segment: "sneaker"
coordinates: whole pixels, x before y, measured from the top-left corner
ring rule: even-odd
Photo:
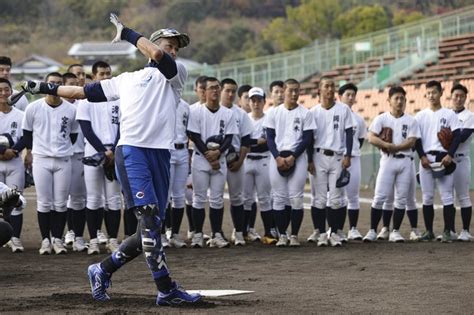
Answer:
[[[246,244],[245,240],[243,236],[243,232],[235,232],[234,237],[234,245],[239,246],[244,246]]]
[[[217,232],[217,234],[216,232],[213,238],[212,237],[209,243],[209,247],[225,248],[230,246],[230,243],[224,239],[224,238],[221,233]]]
[[[329,244],[333,247],[338,247],[342,246],[342,242],[338,234],[336,233],[331,233],[328,239],[329,240]]]
[[[259,241],[261,238],[259,234],[257,233],[255,228],[250,228],[246,237],[246,241],[251,242]]]
[[[467,242],[471,241],[472,237],[472,235],[466,230],[462,230],[459,235],[457,239],[458,241],[462,241]]]
[[[87,251],[88,255],[99,254],[100,254],[99,243],[98,239],[96,238],[92,239],[91,239],[89,243],[88,249]]]
[[[420,231],[419,230],[415,228],[416,229],[412,229],[412,231],[410,233],[410,240],[413,241],[418,241],[420,240],[422,235]]]
[[[165,233],[167,238],[170,239],[172,236],[172,230],[170,229],[166,229],[166,232]]]
[[[421,241],[431,241],[435,239],[434,233],[430,231],[426,231],[421,235],[420,240]]]
[[[20,239],[15,237],[12,237],[10,241],[10,246],[13,253],[19,253],[24,251],[24,248]]]
[[[63,242],[61,238],[54,238],[52,242],[52,246],[54,251],[56,255],[65,254],[67,253],[67,249],[65,247]]]
[[[201,294],[195,293],[187,293],[185,290],[178,286],[176,282],[172,282],[172,289],[167,293],[159,292],[157,297],[156,304],[160,306],[176,306],[186,304],[191,304],[199,302],[202,298]]]
[[[236,229],[234,228],[231,234],[231,242],[235,242],[235,237]]]
[[[171,246],[169,241],[166,235],[166,232],[165,234],[161,234],[161,239],[162,247],[165,248],[170,248]]]
[[[374,229],[370,229],[367,233],[363,239],[364,242],[375,242],[377,239],[377,235]]]
[[[193,233],[193,236],[191,242],[191,247],[194,248],[200,248],[204,247],[204,244],[203,233]]]
[[[185,242],[180,238],[179,234],[173,234],[171,238],[169,240],[170,245],[175,248],[182,248],[187,246]]]
[[[192,241],[194,235],[194,231],[187,231],[187,239],[188,241]]]
[[[111,238],[108,240],[108,244],[106,246],[109,252],[112,253],[118,250],[119,246],[118,240],[115,238]]]
[[[211,239],[212,238],[208,235],[204,233],[203,234],[203,239],[206,241]]]
[[[458,235],[458,234],[452,231],[450,231],[450,237],[451,241],[457,241],[459,236]],[[436,239],[438,241],[442,241],[444,232],[443,234],[437,236]]]
[[[73,245],[73,243],[75,239],[75,234],[73,230],[68,230],[65,236],[65,245],[69,246]]]
[[[288,238],[286,234],[281,234],[279,238],[277,243],[276,244],[277,247],[284,247],[288,246]]]
[[[380,232],[377,236],[377,240],[388,240],[389,236],[389,231],[388,227],[382,227],[381,231]]]
[[[74,242],[73,245],[73,251],[78,252],[82,252],[86,250],[87,249],[85,241],[83,237],[76,237]]]
[[[356,227],[353,227],[349,230],[348,235],[348,239],[351,240],[356,240],[361,241],[363,237],[362,236],[360,232],[358,231]]]
[[[276,229],[277,228],[272,228],[271,227],[270,232],[273,237],[273,238],[278,239],[278,233]]]
[[[107,294],[106,290],[111,284],[111,277],[100,267],[100,263],[89,265],[88,270],[88,275],[90,283],[92,295],[95,300],[101,301],[105,301],[110,299],[109,295]]]
[[[320,234],[319,229],[315,229],[311,235],[307,238],[307,242],[311,242],[315,243],[318,242],[319,237],[320,239]]]
[[[266,236],[266,235],[261,238],[261,242],[265,245],[272,245],[277,243],[277,239],[272,236]]]
[[[41,248],[39,250],[39,254],[42,255],[47,255],[51,254],[52,250],[52,248],[50,240],[48,238],[44,238],[41,244]]]
[[[444,243],[450,243],[452,242],[451,233],[450,231],[446,230],[445,230],[442,235],[441,242]]]
[[[396,242],[394,243],[404,242],[405,240],[398,230],[395,230],[395,229],[390,233],[389,238],[389,242]]]
[[[338,229],[337,232],[338,237],[339,235],[340,240],[342,243],[346,243],[347,241],[347,237],[344,232],[343,230]]]
[[[317,243],[317,246],[320,247],[324,247],[328,246],[328,234],[326,233],[321,233],[319,236]]]
[[[107,244],[108,240],[105,234],[100,230],[98,230],[97,233],[97,237],[99,244],[103,245]]]
[[[301,245],[299,241],[297,236],[295,235],[291,235],[290,238],[289,246],[292,247],[299,247]]]

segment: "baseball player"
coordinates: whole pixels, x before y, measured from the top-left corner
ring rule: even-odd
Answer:
[[[284,100],[284,82],[279,80],[271,82],[271,83],[269,87],[270,96],[270,100],[269,104],[266,105],[265,112],[269,110],[271,108],[283,104]]]
[[[11,219],[11,215],[13,211],[22,211],[26,206],[26,199],[15,189],[8,186],[4,183],[0,181],[0,246],[4,246],[7,242],[11,242],[11,240],[14,234],[14,228],[10,225]],[[0,78],[1,81],[6,79]],[[17,250],[13,252],[20,252]]]
[[[463,227],[459,235],[458,240],[463,241],[469,241],[473,239],[469,231],[472,213],[472,205],[469,192],[470,182],[471,166],[470,153],[471,135],[474,129],[474,114],[464,107],[468,93],[468,91],[466,87],[460,84],[455,84],[451,90],[452,109],[456,114],[461,123],[461,142],[453,158],[453,159],[457,166],[453,174],[454,190],[458,203],[461,208],[461,215]]]
[[[253,210],[252,208],[255,203],[255,191],[260,205],[260,211],[264,227],[264,235],[261,239],[262,243],[267,245],[276,244],[277,241],[270,232],[273,225],[273,215],[271,201],[271,186],[269,174],[270,156],[266,139],[266,132],[263,126],[265,116],[263,109],[265,102],[265,94],[263,90],[257,86],[249,90],[250,107],[252,111],[249,115],[253,125],[253,131],[251,135],[251,145],[250,150],[246,157],[245,163],[244,186],[244,207],[247,224],[249,224],[250,218],[250,214]],[[249,235],[254,231],[249,230]]]
[[[360,159],[362,146],[367,135],[367,128],[363,118],[352,110],[352,106],[355,105],[358,88],[352,83],[348,83],[339,88],[338,92],[341,102],[349,106],[351,110],[353,121],[353,145],[351,157],[351,165],[348,169],[351,175],[349,183],[346,187],[346,190],[348,202],[348,211],[349,225],[348,240],[362,240],[362,236],[357,228],[360,204],[359,201],[360,183],[361,179],[360,175],[361,171]],[[345,215],[341,225],[344,226],[345,219]]]
[[[371,210],[371,227],[363,241],[371,242],[377,240],[377,226],[382,216],[383,203],[387,201],[393,190],[395,190],[395,198],[397,202],[394,212],[393,223],[393,230],[390,234],[389,241],[394,242],[403,242],[404,240],[399,231],[405,212],[409,195],[409,189],[414,177],[412,164],[413,158],[413,153],[412,148],[417,140],[420,136],[416,120],[411,116],[404,113],[406,106],[406,92],[402,87],[397,86],[390,88],[388,101],[390,105],[390,111],[379,115],[373,121],[370,127],[368,136],[369,142],[381,150],[381,155],[380,166],[376,181],[375,192]],[[390,128],[392,135],[392,141],[378,137],[384,128]]]
[[[321,102],[310,110],[317,127],[314,132],[313,146],[309,151],[309,160],[308,169],[312,176],[312,206],[311,211],[314,231],[308,238],[309,242],[318,242],[318,246],[328,246],[328,240],[331,246],[341,246],[342,241],[340,236],[347,206],[345,195],[345,188],[336,186],[336,182],[340,176],[343,169],[348,169],[351,165],[351,161],[353,141],[353,117],[349,107],[335,99],[335,84],[333,79],[324,77],[320,81],[320,94]],[[329,201],[327,220],[330,227],[330,233],[326,233],[326,206]]]
[[[24,167],[23,162],[18,153],[20,144],[19,142],[22,136],[21,124],[24,116],[23,112],[14,107],[8,106],[8,98],[12,93],[11,83],[6,78],[0,78],[0,170],[0,182],[1,182],[11,187],[15,187],[20,194],[23,190],[24,182]],[[25,251],[20,238],[23,221],[23,216],[22,209],[25,207],[16,207],[7,218],[13,230],[13,234],[8,244],[11,248],[13,252],[21,252]]]
[[[39,251],[41,255],[51,253],[51,246],[56,254],[62,254],[67,252],[62,240],[63,233],[66,221],[67,201],[69,193],[72,170],[71,158],[74,152],[73,143],[77,140],[78,125],[75,120],[76,110],[75,106],[57,96],[50,95],[33,102],[26,109],[22,125],[24,134],[28,133],[32,136],[33,172],[37,196],[38,221],[42,238],[42,244]],[[62,78],[61,74],[54,72],[46,75],[45,84],[62,86]],[[52,237],[50,242],[50,232]]]
[[[274,158],[270,160],[270,176],[273,198],[273,209],[277,228],[280,234],[276,246],[281,247],[288,246],[288,237],[286,233],[289,223],[284,210],[288,199],[291,203],[291,234],[289,242],[289,246],[300,246],[298,235],[303,218],[303,206],[304,190],[307,174],[307,159],[304,152],[311,141],[316,126],[311,114],[306,108],[298,104],[300,85],[296,79],[287,79],[284,84],[284,102],[282,106],[278,106],[267,112],[264,124],[269,150]]]
[[[439,177],[440,168],[446,168],[450,167],[461,139],[460,134],[460,129],[461,125],[457,116],[452,110],[442,107],[440,101],[442,94],[442,89],[441,84],[437,81],[429,81],[426,85],[426,94],[425,96],[431,106],[419,112],[414,116],[418,123],[422,137],[416,142],[416,149],[420,159],[420,181],[423,198],[423,214],[425,223],[426,231],[421,238],[422,241],[429,241],[435,238],[433,231],[434,210],[433,206],[434,192],[435,185],[437,185],[443,206],[443,214],[445,226],[442,236],[442,242],[451,242],[451,231],[454,231],[454,224],[455,212],[453,196],[453,175],[451,174]],[[442,128],[450,128],[453,135],[453,139],[447,150],[443,145],[438,138],[438,134]]]
[[[78,80],[78,85],[82,87],[83,86],[85,85],[86,81],[86,76],[83,65],[81,64],[76,64],[78,63],[74,64],[73,64],[68,67],[67,72],[74,74]]]
[[[235,123],[239,132],[233,136],[232,145],[229,149],[229,154],[233,153],[237,153],[236,159],[230,163],[228,160],[227,175],[227,183],[229,194],[232,220],[234,225],[234,231],[231,238],[235,245],[241,246],[245,245],[244,232],[245,227],[243,199],[243,178],[244,172],[243,163],[248,152],[250,144],[250,135],[253,129],[250,119],[245,111],[233,103],[236,96],[237,84],[233,79],[227,78],[222,80],[221,105],[232,110]]]
[[[246,112],[250,114],[251,110],[249,103],[249,91],[252,87],[249,85],[243,85],[239,87],[237,91],[238,100],[238,104],[237,105]]]
[[[169,186],[170,150],[173,144],[176,109],[187,74],[183,65],[174,61],[179,49],[188,45],[189,37],[173,29],[161,29],[152,34],[149,40],[133,30],[123,26],[115,15],[111,13],[111,22],[117,27],[117,35],[113,41],[125,40],[137,47],[150,61],[145,68],[134,72],[127,72],[111,79],[89,84],[84,87],[66,87],[28,82],[25,87],[28,91],[35,93],[56,94],[63,97],[86,98],[90,101],[102,102],[120,99],[121,110],[120,137],[115,154],[118,175],[128,208],[135,208],[139,223],[136,233],[122,242],[118,250],[99,263],[88,266],[88,272],[93,298],[102,301],[110,299],[106,291],[109,286],[112,274],[144,251],[147,263],[159,292],[156,301],[157,305],[177,305],[201,301],[201,295],[187,293],[170,278],[165,255],[162,248],[160,235],[161,223],[164,218]]]
[[[6,56],[0,56],[0,78],[7,79],[5,80],[10,80],[10,75],[12,64],[12,62],[10,58]],[[26,96],[22,96],[14,105],[18,110],[24,111],[28,105],[29,104],[28,100]],[[12,94],[17,93],[18,93],[18,91],[14,89],[12,89]]]
[[[170,215],[172,232],[169,242],[172,247],[179,248],[186,247],[186,244],[179,235],[179,231],[184,213],[186,183],[189,172],[189,162],[188,139],[186,131],[190,113],[189,104],[182,99],[181,99],[178,105],[176,113],[176,123],[174,147],[171,151],[170,185],[171,207],[171,211]]]
[[[107,248],[111,254],[119,248],[117,236],[120,224],[121,196],[121,188],[117,180],[107,175],[107,168],[113,167],[115,157],[114,152],[119,135],[120,113],[120,102],[116,100],[102,103],[94,103],[83,100],[79,102],[76,118],[87,141],[84,155],[88,157],[100,152],[105,154],[104,166],[84,166],[84,174],[87,197],[86,219],[90,237],[88,255],[100,253],[98,235],[99,227],[104,216],[108,237]],[[112,78],[111,68],[109,64],[103,61],[96,61],[91,68],[95,81],[99,82]]]
[[[206,80],[206,104],[202,106],[193,106],[190,113],[190,119],[188,125],[188,133],[194,144],[194,153],[192,159],[193,207],[193,220],[195,232],[191,243],[191,247],[203,247],[204,239],[202,229],[205,216],[204,206],[207,200],[209,188],[209,212],[212,234],[209,243],[210,247],[224,248],[229,246],[229,242],[224,237],[222,230],[222,225],[224,210],[224,202],[223,198],[225,181],[228,172],[225,155],[232,144],[233,136],[239,133],[232,110],[220,105],[220,93],[221,87],[220,82],[215,78],[209,76]]]
[[[71,159],[72,167],[71,183],[67,207],[67,224],[68,230],[65,236],[65,245],[72,245],[74,251],[78,251],[80,252],[86,250],[86,245],[83,236],[85,223],[86,189],[84,179],[84,168],[82,163],[82,159],[84,156],[84,137],[79,128],[77,140],[74,144],[74,154]],[[68,86],[79,86],[79,81],[75,74],[68,72],[63,75],[63,85]],[[77,107],[79,102],[74,99],[64,99],[78,108]]]

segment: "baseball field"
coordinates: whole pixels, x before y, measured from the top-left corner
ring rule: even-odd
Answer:
[[[108,302],[97,302],[92,299],[86,272],[88,265],[98,261],[107,255],[104,247],[101,255],[95,256],[69,251],[67,255],[55,256],[39,256],[38,251],[40,240],[36,219],[34,187],[25,193],[29,203],[25,213],[23,237],[26,252],[13,255],[8,248],[0,248],[0,314],[30,313],[45,314],[87,314],[208,313],[382,313],[464,313],[474,309],[472,294],[474,287],[474,243],[404,243],[396,244],[385,242],[372,243],[352,242],[340,248],[321,248],[303,241],[301,248],[280,248],[265,246],[259,243],[225,249],[166,249],[167,257],[173,277],[189,290],[247,290],[255,292],[248,294],[209,298],[201,306],[194,308],[165,308],[155,306],[156,290],[144,259],[138,258],[114,274],[112,287],[108,291],[112,299]],[[363,203],[359,225],[361,233],[367,233],[370,212],[368,203]],[[300,237],[305,239],[312,231],[310,214],[307,210]],[[442,212],[437,210],[435,216],[435,231],[440,232],[442,228]],[[226,212],[224,230],[229,237],[231,228],[230,215]],[[408,222],[406,217],[402,227],[402,234],[408,238]],[[363,200],[370,200],[370,192],[362,192]],[[420,210],[419,227],[423,231],[423,220]],[[456,227],[460,230],[460,218],[457,216]],[[261,231],[261,223],[258,217],[257,229]],[[187,227],[185,222],[182,228],[183,234]]]

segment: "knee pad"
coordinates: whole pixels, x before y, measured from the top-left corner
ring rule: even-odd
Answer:
[[[297,197],[290,200],[292,209],[303,209],[304,205],[304,197]]]

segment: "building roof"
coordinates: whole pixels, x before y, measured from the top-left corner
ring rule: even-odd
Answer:
[[[122,41],[114,44],[107,42],[90,42],[76,43],[68,50],[68,55],[73,56],[130,56],[134,56],[137,49],[136,47],[127,42]]]
[[[22,74],[20,73],[29,74],[44,74],[52,72],[57,71],[64,65],[50,58],[43,56],[34,54],[30,56],[21,60],[17,63],[13,65],[11,72],[13,74]]]

